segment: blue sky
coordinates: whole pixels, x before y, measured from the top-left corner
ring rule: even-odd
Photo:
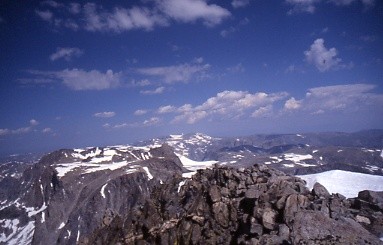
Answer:
[[[0,113],[0,154],[36,151],[49,151],[59,148],[118,144],[176,133],[201,132],[215,136],[225,136],[264,133],[288,133],[330,131],[355,131],[372,128],[382,128],[383,110],[383,2],[375,0],[143,0],[139,1],[95,1],[91,2],[51,1],[1,1],[0,6]]]

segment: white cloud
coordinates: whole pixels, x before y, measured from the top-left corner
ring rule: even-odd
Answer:
[[[36,77],[31,80],[41,81],[41,79],[45,80],[47,79],[50,81],[60,81],[66,86],[73,90],[102,90],[114,88],[118,87],[121,83],[121,72],[114,73],[112,70],[107,70],[105,74],[97,70],[85,71],[81,69],[67,69],[60,71],[41,71],[31,70],[27,72]]]
[[[291,98],[285,102],[284,107],[287,110],[294,110],[299,109],[302,105],[301,106],[301,101],[296,100],[293,96],[292,98]]]
[[[213,26],[218,24],[231,15],[229,11],[215,4],[208,4],[206,0],[157,0],[158,8],[167,16],[177,21],[188,23],[190,22],[194,22],[198,20],[202,20],[205,25],[209,26]]]
[[[32,118],[29,122],[29,126],[17,128],[18,129],[11,129],[3,128],[5,129],[0,129],[0,136],[2,136],[12,134],[20,135],[21,134],[25,134],[31,132],[34,128],[34,127],[38,125],[40,123],[37,120],[33,119]]]
[[[66,69],[62,71],[57,73],[56,72],[56,76],[61,79],[65,85],[74,90],[102,90],[107,89],[114,88],[120,85],[120,81],[121,73],[115,73],[111,70],[107,70],[105,74],[97,70],[86,71],[79,69],[74,69],[70,70]]]
[[[85,29],[89,31],[110,31],[119,32],[131,30],[135,29],[139,29],[152,30],[156,26],[163,26],[167,25],[166,19],[159,15],[154,11],[149,10],[148,8],[134,7],[130,9],[120,8],[116,8],[111,12],[103,10],[101,6],[97,6],[96,4],[92,3],[86,3],[83,8],[84,8],[85,25]]]
[[[178,82],[182,82],[187,83],[193,78],[198,80],[206,77],[206,71],[210,68],[210,64],[204,64],[186,63],[180,65],[170,66],[156,67],[140,68],[135,71],[138,73],[144,75],[158,77],[162,79],[166,83],[170,84]]]
[[[70,61],[72,57],[80,57],[83,53],[83,51],[78,48],[60,48],[60,47],[56,49],[56,52],[50,55],[50,59],[53,61],[57,60],[62,58],[63,59],[67,61]]]
[[[327,1],[321,0],[285,0],[286,3],[292,6],[292,7],[288,12],[288,14],[303,13],[314,13],[316,9],[316,5],[322,2],[336,4],[334,5],[341,6],[347,6],[355,2],[359,2],[359,0],[331,0]],[[360,0],[361,3],[367,8],[371,7],[375,5],[375,0]]]
[[[112,125],[108,123],[104,124],[103,127],[103,128],[108,129],[113,129],[132,128],[137,128],[148,127],[157,125],[161,123],[161,119],[157,117],[152,117],[148,119],[147,119],[142,122],[138,122],[128,123],[126,122],[118,124]]]
[[[288,14],[300,13],[304,12],[305,13],[314,13],[315,11],[315,4],[321,1],[319,0],[286,0],[286,4],[287,2],[290,6],[291,4],[293,8],[289,10]]]
[[[153,117],[149,119],[144,121],[143,124],[143,126],[151,126],[159,124],[161,120],[159,120],[161,119],[157,117]]]
[[[30,120],[30,125],[33,126],[35,126],[39,124],[39,122],[37,120],[33,119]]]
[[[27,126],[29,127],[24,127],[16,129],[11,131],[13,135],[14,134],[24,134],[28,133],[32,131],[32,126]]]
[[[157,27],[169,26],[172,21],[187,23],[193,23],[197,21],[201,21],[207,26],[213,26],[218,24],[231,15],[228,10],[215,4],[208,4],[206,0],[154,0],[152,1],[141,1],[142,6],[134,5],[130,8],[117,7],[108,10],[101,5],[89,2],[84,4],[74,3],[63,4],[52,1],[46,1],[41,3],[41,7],[45,10],[36,9],[35,12],[40,18],[52,24],[56,27],[65,27],[74,30],[83,29],[94,32],[98,31],[103,32],[115,32],[119,33],[124,31],[137,30],[137,29],[149,31]],[[240,0],[242,2],[248,0]]]
[[[137,81],[133,79],[130,83],[130,86],[135,87],[143,87],[151,85],[151,83],[148,79],[144,79],[140,80]]]
[[[70,13],[73,14],[79,14],[81,11],[81,5],[78,3],[70,3],[70,4],[68,8]]]
[[[335,4],[335,5],[342,6],[347,6],[355,2],[358,2],[358,0],[331,0],[329,1]],[[361,3],[366,7],[371,7],[375,5],[375,0],[360,0]]]
[[[140,91],[141,94],[148,95],[161,94],[165,91],[165,87],[159,87],[153,90],[146,90]]]
[[[269,105],[261,107],[254,111],[251,115],[251,117],[256,118],[264,117],[268,117],[273,115],[273,107],[272,105]]]
[[[245,7],[245,6],[249,5],[250,1],[251,0],[233,0],[231,3],[231,5],[235,8]]]
[[[342,63],[341,59],[337,57],[337,50],[334,48],[327,49],[324,45],[324,40],[322,39],[316,39],[312,45],[311,44],[310,49],[304,52],[305,57],[307,62],[314,65],[320,72],[324,72],[333,69],[337,69],[345,67]]]
[[[52,21],[53,17],[53,13],[51,11],[47,10],[43,11],[37,10],[35,10],[35,12],[39,17],[45,21],[50,22]]]
[[[354,2],[356,1],[354,0],[329,0],[336,5],[349,5]]]
[[[176,107],[174,106],[168,105],[166,106],[162,106],[158,108],[157,113],[160,114],[170,113],[176,111]]]
[[[110,111],[106,111],[108,112],[98,112],[93,115],[94,117],[105,118],[110,118],[115,116],[116,114],[117,113]]]
[[[3,136],[11,133],[11,131],[10,130],[5,128],[6,129],[0,129],[0,136]]]
[[[181,122],[185,122],[189,124],[193,124],[205,118],[209,117],[220,120],[237,119],[250,114],[250,111],[257,110],[263,107],[269,108],[275,102],[281,100],[287,96],[287,93],[276,93],[268,94],[260,92],[254,94],[244,91],[224,91],[208,99],[202,104],[194,107],[189,104],[187,104],[177,109],[178,115],[173,120],[174,123]],[[252,115],[256,117],[256,113]]]
[[[50,128],[45,128],[42,130],[42,134],[43,133],[47,134],[52,132],[52,129]]]
[[[232,73],[241,73],[245,71],[245,69],[242,64],[243,63],[238,63],[237,65],[230,67],[227,68],[227,72],[228,71]]]
[[[337,85],[313,88],[309,89],[304,98],[300,100],[295,100],[293,97],[286,101],[284,109],[291,111],[304,111],[305,113],[316,114],[321,114],[333,111],[344,111],[354,112],[360,109],[374,107],[379,108],[383,108],[383,94],[371,92],[376,86],[371,84],[348,84],[344,85]]]
[[[149,111],[140,109],[138,111],[137,109],[134,113],[134,115],[139,116],[144,115]]]

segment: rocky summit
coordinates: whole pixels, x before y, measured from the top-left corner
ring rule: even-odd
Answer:
[[[189,180],[182,182],[176,178],[162,185],[155,185],[143,202],[134,206],[130,211],[122,215],[113,215],[114,210],[106,210],[100,226],[89,236],[85,239],[81,240],[80,244],[383,244],[377,237],[382,235],[383,229],[382,199],[383,193],[367,191],[361,192],[358,198],[348,199],[338,194],[331,194],[318,182],[311,191],[305,187],[305,182],[297,177],[289,176],[281,172],[262,165],[254,165],[254,167],[237,169],[217,166],[211,169],[200,170]]]

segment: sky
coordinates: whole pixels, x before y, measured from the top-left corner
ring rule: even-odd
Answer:
[[[13,154],[27,152],[44,152],[62,148],[124,144],[170,134],[201,132],[213,136],[232,136],[269,133],[295,133],[333,131],[349,132],[382,127],[383,117],[383,1],[373,0],[153,0],[127,1],[40,1],[2,0],[0,7],[0,154]]]

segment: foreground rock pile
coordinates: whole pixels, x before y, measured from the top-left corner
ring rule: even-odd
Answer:
[[[102,226],[83,242],[89,244],[382,244],[378,237],[383,235],[383,193],[379,193],[367,191],[361,192],[357,198],[348,199],[338,194],[330,195],[324,187],[317,182],[312,191],[307,189],[303,180],[266,167],[262,165],[257,165],[246,169],[236,169],[221,167],[199,171],[191,180],[182,180],[180,176],[173,178],[170,182],[157,185],[151,192],[150,197],[143,202],[138,204],[128,213],[122,217],[118,215],[113,215],[113,210],[106,210]]]

